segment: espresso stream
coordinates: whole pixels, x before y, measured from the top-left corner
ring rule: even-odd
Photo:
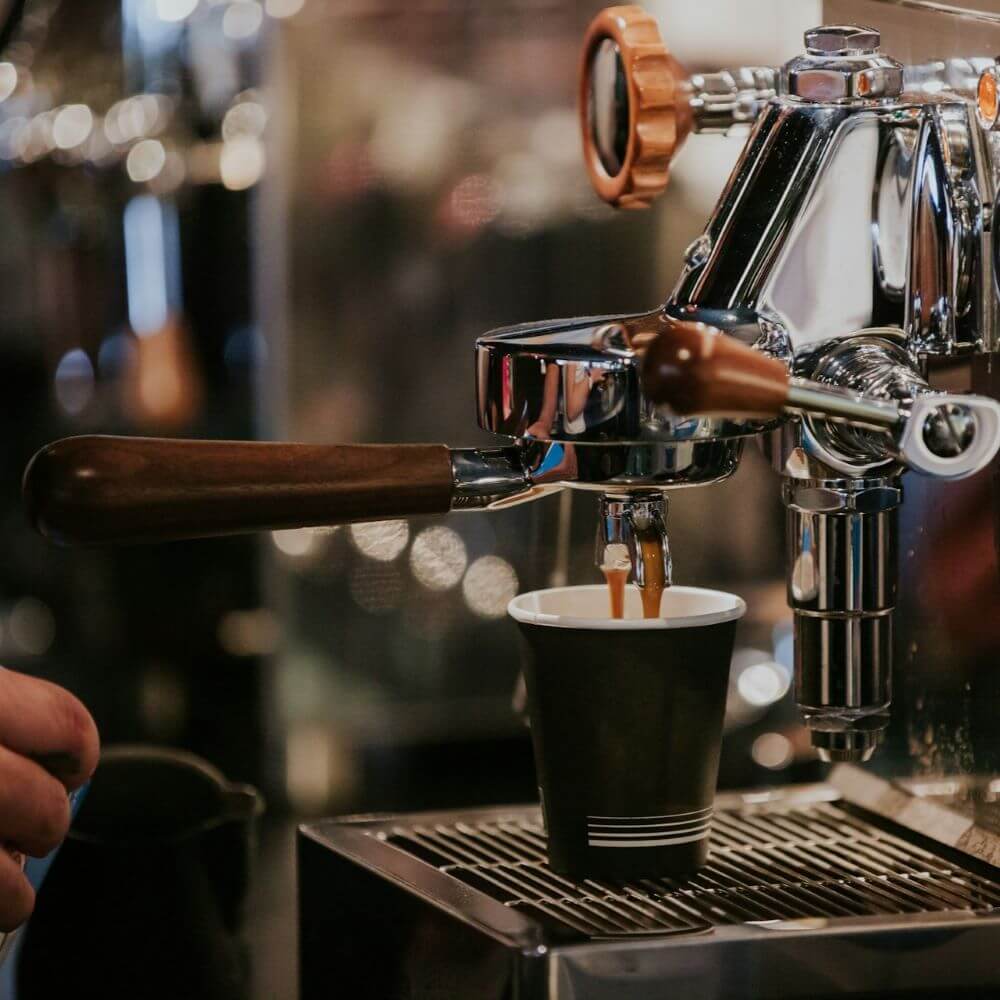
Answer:
[[[645,587],[639,588],[644,618],[656,618],[660,616],[660,607],[663,592],[666,586],[662,550],[659,536],[655,537],[639,538],[639,556],[643,563]],[[617,567],[602,567],[609,591],[611,614],[612,618],[620,619],[624,617],[625,595],[625,588],[629,574],[629,569]]]
[[[602,571],[606,579],[609,591],[611,614],[611,618],[620,619],[624,617],[624,604],[625,588],[630,570],[611,567],[602,567]]]

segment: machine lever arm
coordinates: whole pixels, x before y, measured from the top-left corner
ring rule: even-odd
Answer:
[[[643,366],[644,390],[652,402],[668,406],[678,414],[707,414],[776,416],[784,412],[806,412],[882,429],[892,429],[906,419],[896,402],[869,399],[852,392],[790,376],[784,362],[748,347],[735,338],[702,323],[676,322],[664,331],[648,346]]]
[[[960,478],[974,473],[993,460],[1000,445],[1000,404],[983,396],[926,392],[904,402],[866,396],[847,389],[790,376],[784,363],[704,324],[676,321],[647,345],[642,370],[644,390],[650,400],[679,414],[774,415],[807,413],[859,427],[889,432],[897,456],[915,470],[943,478]]]

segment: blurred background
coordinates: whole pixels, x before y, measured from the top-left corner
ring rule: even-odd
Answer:
[[[530,743],[516,708],[517,644],[504,610],[515,592],[566,582],[592,582],[596,499],[572,492],[504,512],[107,551],[58,551],[27,530],[19,504],[19,475],[36,448],[63,435],[100,432],[310,441],[441,441],[457,446],[489,442],[475,425],[472,347],[476,335],[499,325],[541,318],[645,310],[666,298],[686,245],[699,233],[746,136],[693,136],[675,165],[668,194],[646,213],[616,213],[596,199],[583,172],[574,102],[579,39],[601,3],[565,0],[66,0],[26,0],[24,23],[0,57],[0,297],[0,380],[6,415],[0,495],[0,658],[7,666],[52,678],[79,694],[94,712],[106,743],[158,743],[192,750],[267,797],[250,927],[258,996],[294,996],[295,943],[292,838],[296,819],[323,814],[525,801],[536,798]],[[676,582],[735,589],[750,605],[734,659],[721,781],[728,788],[818,778],[790,698],[790,616],[784,603],[782,511],[775,478],[752,446],[735,478],[713,489],[680,491],[671,498],[670,527]],[[691,71],[741,63],[776,64],[799,49],[802,30],[820,20],[819,0],[649,1],[670,46]]]

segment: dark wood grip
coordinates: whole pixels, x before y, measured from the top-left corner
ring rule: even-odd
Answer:
[[[40,533],[63,544],[137,543],[374,520],[448,511],[452,493],[452,471],[448,447],[441,445],[330,445],[85,436],[60,440],[38,451],[26,469],[23,489],[27,515]]]
[[[780,413],[787,399],[788,373],[783,362],[746,346],[736,339],[704,324],[672,320],[647,347],[642,370],[644,391],[652,402],[668,406],[677,414],[774,415]]]

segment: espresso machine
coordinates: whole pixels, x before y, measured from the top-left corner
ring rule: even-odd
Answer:
[[[827,785],[720,797],[709,865],[690,882],[574,883],[547,870],[538,810],[512,809],[329,821],[305,827],[299,837],[303,995],[370,997],[818,997],[848,992],[882,996],[991,996],[1000,982],[992,951],[1000,941],[1000,841],[990,724],[973,763],[944,755],[933,728],[921,749],[965,774],[936,781],[887,782],[854,766],[873,758],[890,725],[893,672],[958,685],[1000,646],[986,627],[968,644],[966,622],[997,618],[995,459],[1000,442],[1000,387],[995,370],[998,282],[992,218],[1000,159],[1000,16],[974,0],[958,5],[831,0],[801,51],[780,67],[745,67],[688,75],[665,47],[656,21],[637,6],[610,8],[595,19],[582,45],[580,105],[585,162],[599,196],[623,208],[644,208],[666,186],[671,160],[691,133],[748,129],[747,141],[704,232],[687,250],[680,280],[655,312],[530,324],[488,333],[475,343],[478,424],[505,440],[494,451],[425,445],[332,446],[85,437],[55,442],[36,456],[24,477],[28,513],[41,531],[64,544],[130,543],[458,511],[489,511],[569,488],[596,493],[598,566],[625,549],[637,588],[647,583],[649,536],[659,540],[657,576],[671,577],[666,501],[671,489],[715,484],[736,472],[745,447],[762,446],[778,474],[787,511],[787,583],[794,618],[796,698],[818,755],[838,764]],[[976,579],[946,556],[966,552],[966,532],[976,539]],[[937,686],[912,701],[923,712]]]

